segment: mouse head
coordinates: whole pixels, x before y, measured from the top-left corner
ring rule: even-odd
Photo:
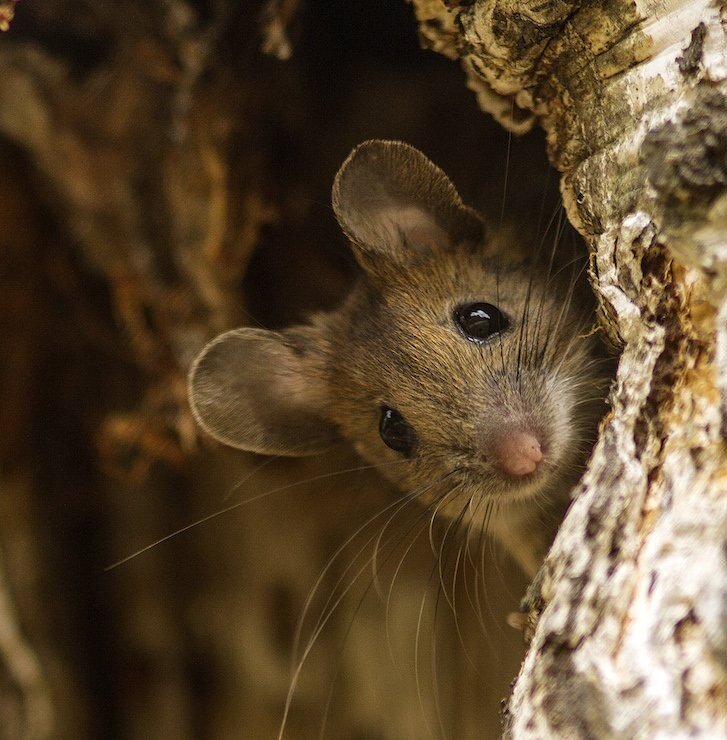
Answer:
[[[486,233],[480,216],[462,202],[450,180],[418,150],[401,142],[371,141],[356,147],[339,171],[333,187],[333,208],[364,274],[343,306],[331,313],[315,315],[308,324],[277,333],[248,327],[227,332],[210,343],[196,360],[190,374],[190,399],[197,420],[210,435],[233,447],[264,454],[307,455],[325,451],[342,438],[404,490],[452,515],[489,498],[505,502],[548,493],[571,477],[583,455],[582,442],[595,424],[586,411],[595,387],[592,340],[581,336],[586,324],[570,284],[562,284],[510,242]]]

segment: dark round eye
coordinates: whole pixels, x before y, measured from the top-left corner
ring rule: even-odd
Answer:
[[[459,306],[455,311],[454,316],[455,320],[467,339],[477,342],[483,342],[508,328],[508,321],[498,308],[491,304],[482,302]]]
[[[398,411],[386,406],[382,406],[381,411],[381,416],[379,429],[382,440],[388,447],[406,455],[410,454],[417,440],[415,432]]]

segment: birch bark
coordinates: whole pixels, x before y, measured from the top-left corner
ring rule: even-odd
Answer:
[[[621,352],[617,378],[610,397],[610,410],[588,469],[544,567],[541,597],[532,608],[534,635],[505,712],[506,734],[514,738],[573,737],[719,737],[727,735],[727,460],[724,440],[727,406],[727,13],[723,3],[707,1],[601,0],[597,2],[509,0],[444,3],[435,0],[414,0],[424,42],[461,60],[482,107],[516,133],[538,123],[545,129],[551,161],[561,171],[561,190],[568,217],[590,243],[593,286],[598,296],[603,330]]]

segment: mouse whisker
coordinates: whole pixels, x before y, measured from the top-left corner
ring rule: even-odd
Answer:
[[[369,567],[370,559],[354,574],[347,586],[336,596],[336,591],[354,567],[356,561],[367,547],[375,540],[377,535],[372,535],[358,551],[333,586],[330,594],[323,607],[306,645],[298,660],[290,681],[279,732],[279,740],[282,740],[294,695],[303,667],[319,636],[339,606],[358,580],[361,575]],[[386,527],[400,511],[431,488],[444,482],[447,476],[404,495],[372,516],[351,535],[346,540],[329,559],[317,578],[306,599],[296,632],[293,651],[294,656],[298,651],[305,618],[324,579],[338,558],[355,539],[361,533],[377,519],[393,508],[394,512],[384,526]],[[362,596],[362,600],[373,585],[373,579]],[[427,514],[427,508],[420,514],[424,518]]]
[[[465,543],[466,555],[473,573],[474,597],[472,597],[468,578],[464,579],[466,592],[478,620],[482,633],[489,642],[491,638],[484,621],[480,591],[480,571],[479,564],[474,558],[471,546],[474,542],[475,538],[472,531],[476,526],[479,531],[477,535],[477,543],[475,551],[481,554],[488,520],[488,511],[493,507],[493,502],[480,496],[468,524],[468,531]],[[485,598],[490,615],[495,623],[490,603],[485,592]],[[481,518],[479,512],[480,508],[484,508]]]
[[[105,567],[103,572],[108,572],[121,566],[152,549],[180,535],[249,504],[256,502],[268,497],[306,484],[323,480],[337,476],[361,471],[367,469],[380,468],[381,464],[376,465],[362,465],[342,470],[328,472],[271,489],[217,510],[186,525],[162,537],[117,561]],[[396,463],[405,462],[396,460]]]
[[[386,601],[386,620],[385,620],[387,636],[387,642],[390,654],[393,659],[393,648],[390,630],[390,607],[394,588],[401,569],[407,556],[416,542],[416,538],[414,538],[404,552],[401,557],[395,569],[389,585]],[[434,502],[423,512],[423,516],[417,520],[425,519],[429,521],[431,512],[438,502]],[[443,495],[443,498],[447,498],[456,492],[457,486]],[[426,523],[418,533],[419,535],[426,529],[428,530]]]
[[[389,518],[381,529],[374,545],[372,561],[372,577],[374,578],[376,590],[379,595],[383,596],[378,583],[378,573],[380,569],[378,563],[378,553],[384,533],[393,520],[395,515]],[[420,497],[432,489],[447,481],[452,473],[448,473],[432,484],[428,484],[420,488],[411,499]],[[425,517],[432,508],[439,506],[439,500],[435,499],[432,503],[425,508],[423,512]]]
[[[469,594],[468,580],[466,576],[466,567],[468,543],[471,531],[471,519],[465,519],[465,512],[471,508],[474,496],[470,496],[462,510],[461,521],[464,527],[459,526],[457,534],[463,529],[462,535],[460,536],[452,576],[452,608],[456,630],[463,654],[474,670],[476,674],[480,675],[480,671],[475,661],[471,656],[466,644],[460,624],[460,615],[457,606],[457,581],[460,574],[460,565],[462,565],[462,580],[465,586],[465,591],[471,606],[472,604]]]
[[[439,554],[435,553],[435,561],[426,586],[423,591],[420,607],[415,638],[415,651],[414,662],[417,691],[422,711],[425,711],[420,673],[420,648],[423,618],[429,587],[436,573],[440,573],[440,581],[441,588],[438,588],[434,603],[434,609],[432,619],[432,630],[430,640],[430,656],[432,660],[436,660],[436,650],[434,644],[434,631],[437,620],[440,596],[443,592],[449,602],[441,575],[442,552],[453,525],[456,532],[462,519],[465,508],[459,516],[450,523],[445,532]],[[435,712],[442,732],[441,721],[441,708],[437,708],[438,696],[438,686],[436,682],[436,671],[432,671],[432,690],[435,700]],[[446,495],[449,497],[458,493],[457,486]]]
[[[319,736],[322,738],[325,731],[325,727],[333,693],[342,663],[343,646],[345,646],[355,621],[356,616],[361,608],[367,595],[378,578],[379,574],[375,572],[361,595],[345,630],[337,656],[334,674],[331,680],[331,686]],[[388,560],[417,524],[426,519],[431,506],[429,505],[418,515],[410,528],[402,536],[387,556],[384,562]],[[418,533],[413,537],[411,542],[397,567],[397,572],[401,565],[406,555],[417,540],[423,530],[421,528]],[[368,562],[355,576],[342,596],[354,585],[360,576],[368,567]],[[396,660],[393,654],[393,649],[389,640],[388,625],[387,620],[387,642],[393,662],[396,664]],[[447,476],[443,476],[438,483],[444,482]],[[395,537],[391,536],[387,541],[386,545]],[[388,526],[392,519],[391,517],[384,526]],[[373,560],[369,558],[369,563]]]
[[[335,670],[330,682],[330,687],[322,722],[319,736],[321,739],[324,735],[333,694],[342,663],[342,656],[344,647],[347,642],[354,624],[356,617],[364,602],[375,581],[377,581],[379,576],[378,572],[375,572],[360,597],[349,620],[341,642],[341,648],[338,650],[336,659]],[[417,518],[409,529],[399,540],[387,557],[386,560],[395,552],[399,544],[404,541],[413,528],[421,521],[426,518],[426,514],[430,507],[427,507]],[[368,564],[372,562],[371,557],[366,565],[356,574],[344,593],[342,597],[350,590],[357,581],[360,575],[368,568]],[[418,535],[415,535],[407,549],[407,553],[416,542]],[[390,654],[394,663],[396,662],[391,645],[389,643]],[[384,526],[387,527],[391,520],[391,517]],[[387,542],[387,544],[393,539],[393,535]],[[315,637],[311,639],[317,639],[317,635]]]
[[[305,602],[294,642],[293,654],[297,654],[304,620],[314,598],[324,579],[336,561],[363,531],[380,518],[393,510],[383,527],[383,532],[398,514],[412,502],[442,481],[436,481],[400,497],[371,516],[360,526],[341,544],[330,558],[320,573],[316,581],[310,590]],[[364,544],[356,554],[349,565],[343,572],[331,590],[331,595],[323,607],[322,613],[325,614],[331,603],[333,595],[340,584],[345,580],[355,561],[368,546],[377,539],[377,535],[373,535]],[[315,633],[321,625],[321,618],[314,627]],[[376,548],[372,557],[376,558]]]
[[[533,330],[535,336],[542,336],[542,318],[545,312],[546,296],[547,298],[546,287],[550,280],[553,270],[557,248],[560,243],[565,226],[564,219],[564,211],[562,205],[558,210],[558,217],[551,249],[548,262],[544,284],[542,288],[540,306],[539,304]],[[536,347],[538,343],[534,343]]]

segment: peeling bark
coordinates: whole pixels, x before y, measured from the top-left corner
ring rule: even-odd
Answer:
[[[459,55],[469,76],[489,92],[478,101],[514,131],[521,128],[502,115],[504,99],[522,120],[537,121],[546,131],[550,159],[562,173],[561,190],[570,220],[588,240],[592,250],[592,281],[599,300],[603,331],[621,351],[618,375],[596,449],[544,568],[535,632],[505,713],[509,737],[715,737],[727,735],[727,484],[724,436],[727,402],[727,188],[727,39],[722,5],[704,1],[664,3],[649,1],[543,2],[483,0],[438,5],[414,1],[440,24],[428,23],[421,32]]]

